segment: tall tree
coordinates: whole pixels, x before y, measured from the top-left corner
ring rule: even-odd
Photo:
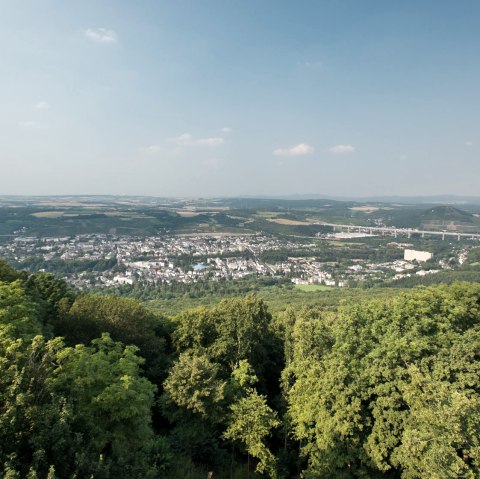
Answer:
[[[259,459],[255,470],[260,473],[266,473],[269,477],[273,478],[277,477],[275,456],[270,451],[265,443],[265,439],[272,433],[273,428],[278,427],[280,423],[277,418],[276,413],[267,405],[266,398],[258,394],[255,390],[251,389],[246,397],[242,398],[231,406],[231,415],[228,427],[224,434],[225,439],[239,441],[244,447],[248,457],[247,468],[247,477],[250,477],[250,456]]]

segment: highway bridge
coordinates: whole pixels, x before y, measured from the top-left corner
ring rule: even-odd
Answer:
[[[351,225],[327,223],[315,223],[321,226],[325,226],[333,228],[333,232],[337,230],[351,232],[365,233],[373,235],[375,234],[388,235],[394,236],[395,238],[400,235],[405,236],[409,238],[413,235],[418,235],[422,237],[429,236],[441,236],[443,241],[447,237],[455,237],[458,241],[462,238],[480,240],[480,234],[476,233],[470,233],[447,231],[422,230],[411,228],[378,227]]]

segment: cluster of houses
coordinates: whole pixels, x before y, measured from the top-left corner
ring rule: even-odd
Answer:
[[[263,234],[247,235],[213,234],[181,235],[170,235],[150,237],[132,237],[91,234],[71,237],[36,238],[20,235],[9,241],[0,243],[0,256],[13,263],[26,264],[34,258],[39,265],[55,260],[60,264],[73,262],[77,265],[73,272],[67,269],[59,271],[68,281],[80,288],[92,286],[103,287],[141,282],[156,285],[226,279],[231,280],[240,279],[250,275],[289,278],[294,284],[320,284],[343,287],[355,282],[384,279],[399,279],[414,274],[431,274],[449,267],[449,262],[442,259],[438,262],[438,269],[419,267],[423,263],[433,258],[431,252],[412,250],[407,243],[395,245],[404,250],[404,259],[381,263],[365,260],[354,260],[344,265],[319,261],[315,251],[319,243],[310,243]],[[263,252],[280,251],[311,251],[311,256],[291,257],[279,262],[261,260]],[[458,263],[464,262],[469,252],[463,249],[458,256]],[[83,263],[90,266],[83,271],[77,267]]]

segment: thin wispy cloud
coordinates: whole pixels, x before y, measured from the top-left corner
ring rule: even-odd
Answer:
[[[352,153],[355,151],[355,147],[351,145],[335,145],[329,149],[330,152],[336,154],[347,154]]]
[[[183,144],[188,143],[192,141],[192,135],[189,133],[184,133],[176,137],[167,138],[166,142],[172,143]]]
[[[474,145],[474,142],[470,140],[468,141],[466,141],[465,144],[467,147],[470,147]]]
[[[278,156],[298,156],[310,154],[314,152],[314,148],[308,144],[302,143],[290,148],[281,148],[273,150],[273,155]]]
[[[156,154],[162,151],[162,147],[158,145],[151,145],[144,147],[140,148],[140,151],[147,154]]]
[[[24,120],[18,122],[18,126],[24,128],[30,128],[35,127],[37,126],[37,122],[30,120]]]
[[[50,109],[50,105],[48,102],[44,101],[39,101],[39,102],[35,104],[35,108],[41,110],[46,110]]]
[[[197,144],[201,145],[212,146],[218,146],[223,144],[224,143],[224,139],[219,137],[213,137],[211,138],[206,138],[197,140]]]
[[[230,133],[232,132],[232,128],[228,127],[225,127],[221,128],[221,131],[224,133]]]
[[[85,32],[85,37],[94,42],[101,43],[110,44],[117,43],[118,39],[116,32],[112,30],[104,28],[88,28]]]
[[[211,158],[202,161],[202,164],[209,167],[214,167],[218,166],[223,163],[223,160],[218,158]]]
[[[305,68],[314,69],[320,69],[324,66],[322,62],[318,61],[306,61],[302,64]]]
[[[32,120],[24,120],[18,122],[18,127],[26,129],[49,129],[48,125],[42,124],[36,121]]]
[[[225,140],[220,137],[211,137],[198,139],[194,139],[190,133],[184,133],[178,136],[165,139],[168,143],[172,143],[178,146],[196,145],[211,146],[218,146],[223,144]]]

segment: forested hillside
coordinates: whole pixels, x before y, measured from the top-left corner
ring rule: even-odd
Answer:
[[[135,300],[116,296],[97,296],[74,292],[62,281],[46,273],[22,274],[0,263],[0,478],[93,478],[151,478],[206,479],[210,471],[215,479],[267,477],[272,478],[477,478],[480,474],[480,284],[460,282],[450,286],[422,287],[387,298],[348,302],[335,311],[312,307],[271,313],[267,303],[254,295],[225,299],[212,306],[187,309],[172,317],[153,312]]]

